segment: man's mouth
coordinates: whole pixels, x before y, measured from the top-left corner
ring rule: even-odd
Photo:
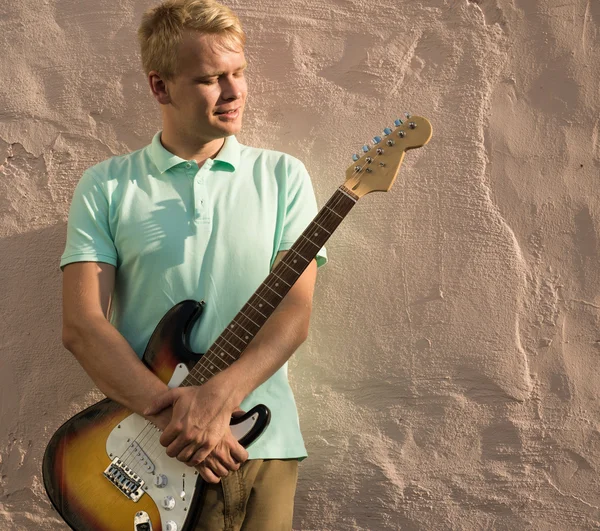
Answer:
[[[239,109],[231,109],[233,110],[226,111],[216,112],[217,115],[232,115],[236,113]]]

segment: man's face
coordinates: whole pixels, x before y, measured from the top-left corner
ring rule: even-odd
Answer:
[[[222,45],[220,36],[202,34],[192,31],[186,31],[179,50],[179,72],[172,80],[166,82],[171,104],[166,106],[165,111],[169,114],[169,118],[182,133],[206,142],[236,134],[240,131],[247,94],[247,86],[244,73],[246,63],[243,50],[230,51]],[[234,113],[226,114],[227,110]]]

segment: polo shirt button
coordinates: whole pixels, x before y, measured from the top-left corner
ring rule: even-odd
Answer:
[[[186,168],[190,168],[191,167],[191,163],[187,162],[189,163],[186,163]]]

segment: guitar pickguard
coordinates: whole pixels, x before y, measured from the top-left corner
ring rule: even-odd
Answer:
[[[106,451],[114,466],[114,460],[118,459],[121,466],[133,472],[143,482],[140,487],[145,495],[150,496],[156,504],[163,524],[163,529],[167,529],[167,524],[171,523],[171,529],[182,529],[194,495],[199,472],[167,455],[159,440],[161,432],[142,417],[133,413],[115,427],[106,441]],[[111,481],[105,475],[102,480]],[[115,484],[115,489],[123,489]]]

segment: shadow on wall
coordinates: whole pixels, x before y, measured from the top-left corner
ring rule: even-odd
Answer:
[[[60,525],[48,526],[52,522],[60,522],[52,514],[41,480],[41,460],[49,438],[59,425],[85,405],[96,401],[100,396],[75,359],[61,345],[61,274],[58,262],[63,251],[67,224],[63,222],[45,229],[0,239],[0,285],[2,289],[2,318],[0,322],[0,472],[0,529],[35,529],[44,521],[44,529],[61,529]]]

